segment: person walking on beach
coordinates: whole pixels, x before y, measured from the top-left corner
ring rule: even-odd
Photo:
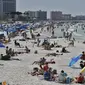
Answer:
[[[52,37],[54,37],[54,29],[52,32]]]

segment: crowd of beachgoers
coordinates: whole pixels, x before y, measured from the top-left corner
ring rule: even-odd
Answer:
[[[75,36],[73,36],[74,31],[75,32],[77,33],[78,29],[77,28],[81,26],[82,27],[81,29],[84,33],[85,24],[83,23],[71,22],[73,23],[59,22],[51,22],[43,21],[45,22],[29,23],[24,23],[20,22],[12,23],[8,24],[8,23],[1,24],[0,29],[1,27],[0,40],[0,49],[1,55],[0,53],[0,58],[1,64],[0,62],[1,70],[0,68],[1,77],[0,75],[1,82],[5,81],[9,84],[7,85],[42,85],[46,84],[47,85],[51,85],[51,82],[53,85],[66,84],[84,84],[85,82],[85,77],[84,73],[85,69],[82,71],[80,71],[84,68],[85,64],[84,59],[85,61],[85,55],[84,48],[85,50],[84,44],[85,46],[85,41],[80,41],[76,40]],[[62,33],[62,35],[58,37],[57,35],[56,37],[56,29],[60,30]],[[75,59],[76,60],[70,63],[71,60],[74,59],[73,57],[80,54],[82,55],[76,57],[79,57]],[[71,28],[75,25],[76,29]],[[78,68],[78,70],[76,66],[80,67]],[[77,73],[73,71],[75,71],[76,69]],[[73,65],[69,65],[69,63],[71,64]],[[61,29],[59,28],[62,27]],[[4,46],[1,45],[3,44]]]

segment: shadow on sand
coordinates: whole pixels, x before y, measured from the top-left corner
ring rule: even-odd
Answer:
[[[81,69],[81,67],[72,67],[70,68],[77,69]]]

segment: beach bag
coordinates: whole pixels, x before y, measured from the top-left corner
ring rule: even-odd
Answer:
[[[71,82],[71,78],[69,77],[68,76],[66,80],[66,84],[72,83]]]

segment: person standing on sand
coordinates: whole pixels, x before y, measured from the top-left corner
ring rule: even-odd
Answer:
[[[52,32],[52,37],[54,37],[54,29]]]
[[[38,37],[37,41],[37,45],[39,48],[40,41]]]
[[[9,47],[7,45],[6,50],[6,54],[9,55]]]

